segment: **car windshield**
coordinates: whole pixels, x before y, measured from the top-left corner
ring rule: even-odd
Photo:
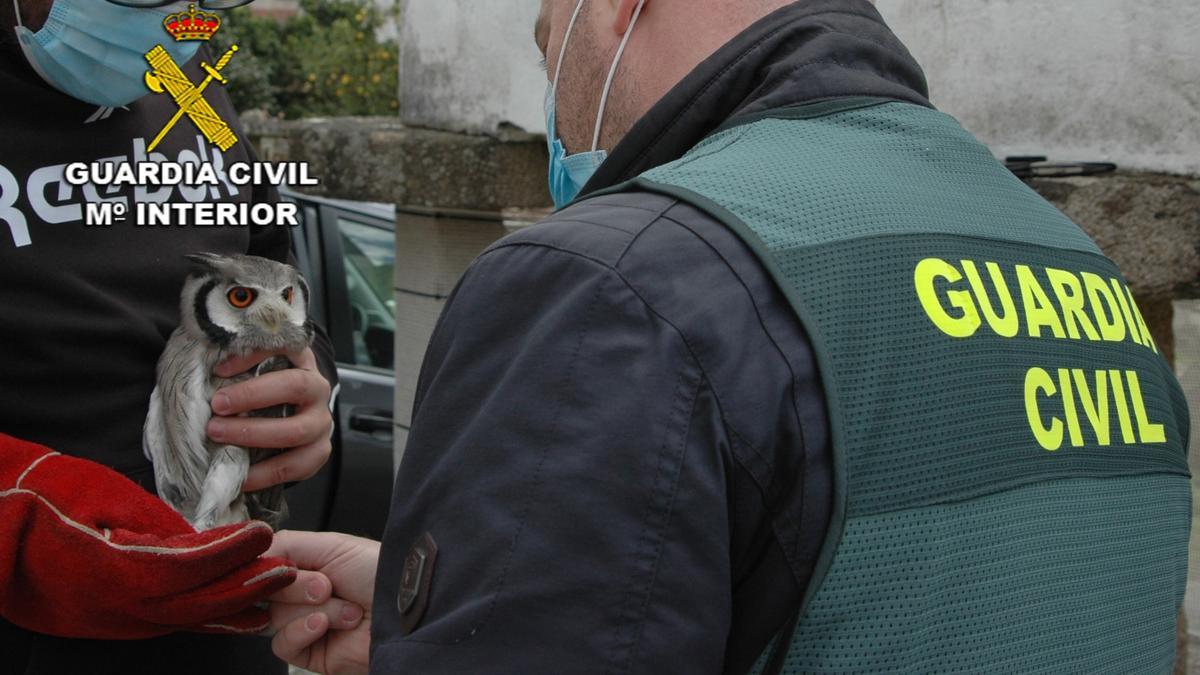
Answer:
[[[351,295],[365,304],[368,310],[377,310],[384,313],[389,318],[394,312],[393,283],[395,258],[393,233],[384,229],[357,222],[340,215],[339,222],[348,268],[348,281],[351,286]]]

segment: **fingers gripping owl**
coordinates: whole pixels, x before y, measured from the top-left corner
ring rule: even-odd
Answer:
[[[269,372],[294,367],[285,356],[272,357],[250,372],[226,379],[213,374],[214,367],[223,359],[263,350],[301,352],[312,343],[313,329],[308,315],[309,287],[296,268],[272,260],[246,255],[224,256],[208,253],[187,256],[196,265],[184,283],[181,300],[181,324],[171,335],[157,365],[157,385],[152,394],[143,434],[143,451],[153,461],[158,495],[200,530],[252,519],[265,521],[277,530],[286,513],[282,484],[246,495],[240,491],[251,465],[281,452],[276,450],[249,448],[210,442],[205,429],[212,415],[210,401],[217,390]],[[251,416],[284,417],[294,414],[289,405],[252,412]]]

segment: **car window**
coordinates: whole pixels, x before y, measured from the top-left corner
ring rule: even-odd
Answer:
[[[394,231],[366,223],[346,214],[338,213],[338,224],[345,260],[346,279],[353,320],[354,364],[392,370],[393,364],[395,313],[395,303],[393,295],[395,255]]]

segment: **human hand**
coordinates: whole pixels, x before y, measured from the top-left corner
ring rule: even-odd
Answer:
[[[270,614],[270,627],[264,634],[272,637],[289,624],[318,613],[323,614],[332,630],[347,631],[357,629],[365,615],[363,607],[358,604],[333,595],[333,583],[322,573],[317,571],[299,570],[293,583],[272,595],[269,599],[276,607]]]
[[[259,557],[273,541],[270,527],[260,522],[240,523],[197,533],[179,513],[123,476],[107,467],[0,434],[0,616],[26,629],[62,637],[104,639],[142,639],[184,630],[247,634],[259,633],[269,625],[268,614],[254,605],[292,582],[297,571],[287,560]]]
[[[268,373],[222,389],[214,394],[211,405],[214,414],[207,427],[207,435],[213,442],[251,448],[282,449],[286,452],[252,465],[243,487],[243,492],[254,492],[276,485],[308,479],[318,472],[330,457],[333,420],[329,410],[330,384],[317,370],[316,358],[310,347],[297,354],[286,354],[296,368]],[[230,377],[247,371],[280,352],[256,352],[244,357],[233,357],[218,364],[214,371],[219,377]],[[285,418],[247,417],[238,415],[283,404],[296,406],[296,414]]]
[[[267,554],[288,557],[302,570],[319,573],[331,582],[334,600],[348,601],[364,609],[361,620],[353,629],[344,630],[324,612],[316,611],[309,605],[297,601],[300,582],[275,594],[270,609],[273,624],[278,630],[272,642],[274,654],[293,665],[327,675],[356,675],[368,672],[372,603],[380,546],[378,542],[342,534],[281,531]]]

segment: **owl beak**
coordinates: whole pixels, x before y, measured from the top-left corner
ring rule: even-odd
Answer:
[[[272,334],[278,334],[283,326],[286,317],[284,313],[275,308],[267,308],[262,314],[261,319],[264,326],[269,329]]]

